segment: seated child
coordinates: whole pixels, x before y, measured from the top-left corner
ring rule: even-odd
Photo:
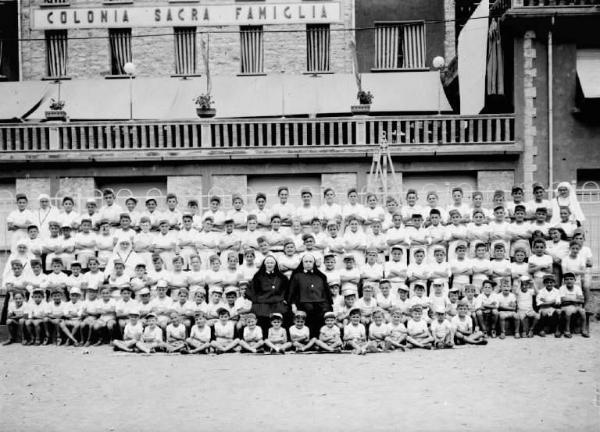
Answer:
[[[475,285],[469,284],[465,286],[465,297],[462,299],[467,302],[468,308],[468,316],[470,316],[473,322],[475,329],[479,330],[479,325],[477,316],[477,312],[481,309],[479,302],[475,296],[477,289]]]
[[[198,309],[195,313],[195,325],[192,327],[190,337],[186,339],[187,348],[182,350],[181,353],[184,354],[208,353],[210,351],[211,343],[211,329],[207,324],[206,313]]]
[[[113,349],[116,351],[122,350],[128,352],[134,352],[137,343],[141,342],[144,329],[139,317],[139,310],[132,308],[129,311],[129,321],[125,326],[123,332],[123,340],[112,340]]]
[[[444,280],[439,278],[433,280],[432,287],[432,291],[429,297],[429,304],[432,310],[439,308],[443,308],[445,311],[449,306],[450,302],[448,298],[444,292]]]
[[[519,339],[520,335],[518,331],[518,323],[517,325],[518,317],[516,311],[517,305],[515,296],[511,291],[511,283],[510,278],[503,278],[501,284],[501,292],[498,296],[498,314],[500,326],[500,339],[504,339],[506,336],[506,320],[512,320],[515,328],[515,333],[514,335],[515,339]]]
[[[28,339],[25,324],[27,316],[27,310],[24,293],[19,292],[13,293],[13,300],[9,303],[6,324],[8,328],[9,336],[8,340],[4,341],[2,345],[8,345],[17,341],[19,336],[21,336],[22,345],[28,345],[32,343]]]
[[[345,326],[343,335],[344,345],[344,349],[351,349],[356,354],[364,355],[367,351],[367,338],[365,326],[361,322],[361,311],[358,307],[351,310],[349,315],[350,323]]]
[[[163,338],[163,331],[157,324],[157,316],[152,312],[146,315],[146,322],[147,324],[144,330],[140,341],[136,342],[135,347],[143,353],[149,354],[158,350],[164,350],[166,347]]]
[[[405,324],[408,319],[410,315],[410,299],[408,298],[409,288],[406,284],[400,284],[397,291],[398,295],[394,309],[399,309],[401,313],[401,320],[400,318],[401,323]]]
[[[459,291],[458,287],[453,286],[448,293],[448,297],[449,303],[446,308],[446,312],[448,320],[457,315],[457,309],[458,303]]]
[[[305,352],[309,350],[314,346],[316,339],[314,338],[310,338],[309,332],[309,328],[305,325],[306,315],[305,311],[297,311],[294,317],[294,325],[289,328],[289,332],[292,345],[292,349],[294,349],[298,352]]]
[[[417,303],[411,307],[411,319],[409,319],[406,326],[407,328],[407,336],[406,340],[408,348],[417,348],[432,349],[434,340],[430,333],[426,322],[423,318],[423,309],[421,305]]]
[[[497,293],[493,292],[493,289],[496,284],[496,282],[492,280],[485,280],[482,285],[482,293],[477,298],[477,307],[478,309],[476,313],[480,328],[484,333],[488,333],[488,328],[490,329],[489,333],[493,339],[496,337],[496,327],[498,319],[498,297]]]
[[[372,284],[366,283],[363,287],[363,296],[355,302],[354,307],[360,309],[361,315],[360,322],[367,325],[371,322],[373,312],[377,306],[377,302],[374,296],[374,288]]]
[[[334,305],[333,310],[336,317],[336,325],[342,329],[349,321],[349,313],[354,307],[356,300],[356,290],[350,286],[349,288],[345,288],[342,292],[343,302],[341,305]]]
[[[469,344],[484,345],[488,343],[482,332],[478,331],[473,328],[473,321],[469,313],[469,304],[465,299],[461,299],[458,303],[456,316],[452,317],[451,322],[454,335],[454,341],[456,345]]]
[[[429,299],[425,295],[425,286],[419,283],[414,285],[414,295],[409,298],[409,303],[412,309],[413,306],[418,305],[420,306],[423,320],[427,325],[431,320],[429,316]],[[411,317],[413,315],[411,310]]]
[[[64,323],[63,318],[64,317],[65,303],[62,301],[63,297],[63,290],[55,288],[52,292],[50,301],[47,306],[47,314],[44,320],[46,338],[44,341],[44,345],[49,344],[50,335],[54,335],[54,338],[56,345],[61,345],[63,341],[61,337],[62,333],[74,343],[74,344],[78,342],[71,333]]]
[[[385,314],[382,308],[377,308],[373,313],[373,322],[369,323],[368,334],[368,341],[367,350],[370,352],[381,352],[387,349],[388,342],[386,340],[390,333],[389,325],[385,321]]]
[[[177,312],[173,312],[171,315],[171,323],[168,324],[166,330],[166,349],[168,353],[178,352],[185,348],[186,332],[186,328],[183,322],[183,316]]]
[[[66,302],[65,303],[63,311],[63,323],[75,338],[80,328],[82,322],[81,319],[84,304],[81,300],[82,292],[79,287],[73,287],[70,291],[70,301]],[[79,346],[83,343],[77,340],[74,343],[75,346]],[[70,338],[67,341],[67,345],[73,342]]]
[[[519,336],[531,338],[534,336],[534,330],[539,318],[539,313],[534,310],[533,305],[533,301],[535,294],[533,287],[533,282],[529,275],[522,275],[519,280],[520,286],[516,293],[517,315],[518,319],[515,325],[515,333],[521,332]]]
[[[235,330],[234,322],[230,320],[230,315],[228,309],[221,307],[217,310],[218,320],[213,324],[214,330],[214,339],[211,343],[211,345],[215,350],[215,352],[219,354],[221,353],[232,352],[239,343],[238,339],[234,338]]]
[[[402,310],[398,308],[391,309],[391,321],[392,322],[388,323],[389,333],[385,340],[386,342],[386,349],[391,350],[400,349],[401,351],[405,351],[405,343],[407,335],[407,330],[403,322],[404,314]],[[405,291],[408,292],[408,289]]]
[[[446,318],[446,309],[442,306],[437,306],[434,310],[435,314],[435,318],[430,325],[430,329],[433,339],[433,347],[437,349],[453,348],[454,344],[454,339],[452,326]]]
[[[376,296],[376,300],[378,307],[382,309],[384,314],[384,318],[386,322],[391,322],[391,317],[390,312],[392,308],[396,306],[397,300],[397,296],[391,293],[391,288],[392,286],[390,280],[382,279],[379,284],[379,291]]]
[[[324,315],[325,325],[321,327],[319,337],[315,342],[316,345],[323,350],[329,352],[337,352],[341,351],[342,342],[340,336],[340,331],[339,327],[335,325],[336,319],[336,315],[332,312],[326,312]]]
[[[553,274],[547,274],[541,279],[545,287],[537,293],[536,302],[539,309],[541,328],[539,334],[540,337],[545,337],[545,328],[547,324],[549,327],[555,329],[555,337],[560,338],[561,334],[558,324],[558,316],[560,304],[560,293],[555,287],[555,280]]]
[[[246,315],[245,322],[245,326],[243,330],[243,336],[239,343],[242,350],[247,352],[256,353],[263,347],[264,343],[262,329],[261,327],[256,325],[257,321],[256,315],[252,313]]]
[[[567,339],[572,337],[571,330],[572,315],[579,315],[582,320],[583,328],[581,333],[583,337],[589,337],[589,333],[586,321],[586,313],[583,306],[584,302],[583,292],[580,286],[575,284],[576,278],[573,273],[565,273],[563,276],[564,285],[559,288],[561,303],[561,313],[564,314],[565,320],[564,335]]]
[[[271,349],[271,353],[285,354],[285,351],[289,349],[293,345],[287,340],[287,335],[285,330],[282,326],[283,320],[282,314],[278,313],[272,313],[270,318],[271,320],[271,327],[269,328],[268,335],[267,339],[265,339],[265,345]]]

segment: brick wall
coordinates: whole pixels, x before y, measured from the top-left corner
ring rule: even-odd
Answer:
[[[97,78],[110,74],[110,60],[108,36],[108,29],[87,29],[83,30],[69,30],[67,73],[72,79]],[[168,27],[132,28],[132,56],[139,76],[169,76],[174,73],[174,42],[173,29]],[[300,33],[264,33],[264,73],[301,73],[306,71],[306,37],[304,25],[270,25],[263,28],[267,30],[300,30]],[[218,33],[210,34],[210,59],[211,75],[232,75],[240,73],[240,39],[237,26],[205,27]],[[45,35],[44,31],[33,31],[30,27],[30,7],[38,7],[42,0],[23,0],[21,14],[23,38],[37,40],[22,42],[23,64],[23,79],[28,80],[40,79],[46,76],[46,66]],[[350,32],[340,32],[335,29],[352,27],[353,1],[341,0],[343,23],[331,25],[330,46],[330,64],[332,73],[352,73],[352,54],[349,48],[349,42],[353,37]],[[90,0],[71,0],[71,7],[102,6],[102,2]],[[204,70],[200,39],[207,36],[197,35],[198,56],[197,61],[197,72],[202,74]],[[165,6],[165,2],[154,0],[135,0],[134,6],[140,6],[144,4]],[[221,0],[202,0],[201,5],[224,3]],[[296,3],[301,0],[267,0],[267,2],[284,3],[289,1]],[[73,39],[93,36],[94,39]]]
[[[454,23],[455,15],[455,0],[444,0],[444,17],[445,23],[444,52],[445,57],[447,65],[455,56],[456,54],[456,45],[455,22]]]

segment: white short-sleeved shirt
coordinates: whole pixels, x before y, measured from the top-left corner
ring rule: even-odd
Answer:
[[[557,306],[561,303],[560,293],[558,289],[554,288],[550,291],[545,288],[539,291],[536,298],[539,304],[541,304],[543,300],[546,304],[553,303]]]
[[[390,333],[389,325],[384,322],[380,325],[378,325],[373,322],[369,325],[369,340],[383,341]]]
[[[304,341],[308,341],[310,337],[310,332],[308,327],[304,325],[300,328],[294,325],[289,328],[289,332],[291,340],[295,342],[296,341],[300,342]]]
[[[451,324],[454,330],[462,331],[460,332],[465,333],[472,333],[473,329],[473,322],[471,317],[467,315],[461,318],[460,316],[456,315],[451,319]]]
[[[452,330],[452,326],[450,322],[445,318],[441,323],[436,319],[430,323],[430,329],[432,334],[436,337],[441,339],[447,336]]]
[[[255,326],[251,329],[250,327],[246,326],[244,329],[243,333],[243,337],[244,341],[249,342],[257,342],[262,340],[263,338],[263,333],[261,327],[257,326]]]
[[[364,297],[362,297],[356,301],[354,305],[355,308],[359,308],[361,311],[362,316],[370,316],[378,305],[377,300],[373,297],[368,301],[365,300]]]
[[[134,325],[130,322],[126,323],[123,333],[123,339],[126,340],[137,340],[137,341],[141,340],[142,335],[144,330],[141,321],[139,321]]]
[[[81,317],[83,311],[84,303],[83,301],[76,301],[78,302],[68,301],[70,302],[65,302],[63,308],[64,316],[70,319],[73,319],[77,317]]]
[[[366,341],[366,331],[365,326],[361,323],[356,324],[358,325],[349,324],[344,327],[344,341],[355,341],[359,342]]]
[[[181,324],[176,327],[175,325],[171,323],[172,324],[168,324],[166,328],[167,340],[171,339],[184,340],[186,335],[186,330],[185,325]]]
[[[552,270],[553,260],[551,255],[547,254],[543,254],[542,256],[538,256],[533,253],[528,259],[529,264],[533,264],[539,266],[545,267],[547,270],[539,270],[533,273],[533,276],[537,278],[541,278],[547,273]]]
[[[498,293],[498,305],[506,308],[510,307],[509,304],[512,303],[516,304],[516,295],[510,292],[506,296],[502,293]]]
[[[388,323],[389,333],[390,337],[396,340],[400,339],[401,337],[406,336],[407,332],[406,326],[401,322],[396,325],[392,323]]]
[[[568,301],[576,301],[578,296],[583,296],[582,288],[578,285],[574,285],[572,289],[570,290],[564,285],[559,288],[559,290],[561,301],[561,302],[565,300]]]
[[[211,338],[211,330],[209,326],[205,325],[201,328],[196,325],[194,325],[191,330],[191,334],[190,335],[192,339],[198,340],[203,343],[207,343],[210,342]]]
[[[533,311],[533,299],[535,294],[533,289],[529,289],[524,292],[520,289],[516,293],[517,310],[520,312],[528,312]]]
[[[332,327],[328,327],[326,325],[321,327],[320,332],[320,338],[323,339],[328,340],[339,339],[340,337],[340,330],[338,326],[334,325]]]
[[[55,303],[52,301],[47,303],[47,315],[51,318],[62,318],[64,315],[64,311],[65,307],[63,302],[62,301],[58,304]]]
[[[169,315],[172,311],[173,300],[169,297],[166,296],[162,298],[158,297],[153,298],[150,303],[151,303],[152,312],[158,315]]]
[[[42,319],[47,315],[48,311],[48,304],[44,301],[38,304],[32,301],[27,304],[27,311],[29,319]]]
[[[478,302],[481,307],[486,306],[490,306],[495,303],[495,307],[497,307],[499,303],[498,294],[493,292],[489,295],[489,296],[483,293],[480,294],[477,298]]]
[[[421,319],[418,321],[412,320],[414,319],[409,319],[406,326],[407,328],[407,332],[409,336],[414,336],[427,333],[428,329],[425,320]]]
[[[233,339],[235,329],[233,321],[228,321],[224,324],[219,320],[214,323],[214,332],[217,339],[221,338],[222,339]]]
[[[161,328],[157,326],[155,326],[153,330],[150,326],[147,326],[144,330],[144,334],[143,332],[144,338],[145,338],[151,339],[146,341],[147,342],[153,342],[157,343],[159,342],[163,342],[163,333]]]
[[[27,303],[23,302],[21,306],[17,307],[16,303],[14,301],[10,301],[8,307],[8,314],[9,318],[13,313],[16,317],[24,317],[28,310],[27,305]]]

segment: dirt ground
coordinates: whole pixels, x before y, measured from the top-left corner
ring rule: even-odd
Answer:
[[[600,323],[593,326],[591,339],[583,339],[578,335],[571,339],[549,337],[530,340],[494,340],[486,347],[464,347],[443,351],[417,351],[357,356],[348,354],[264,356],[255,355],[189,356],[159,354],[148,356],[112,352],[108,347],[94,348],[86,355],[81,348],[8,346],[0,348],[0,430],[8,432],[27,431],[215,431],[390,431],[519,430],[600,431]]]

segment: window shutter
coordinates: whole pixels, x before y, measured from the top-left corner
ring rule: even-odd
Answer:
[[[180,75],[191,75],[196,74],[197,55],[196,40],[196,27],[186,28],[175,28],[175,74]]]
[[[330,25],[307,25],[307,71],[312,72],[327,72],[330,68]]]
[[[125,73],[123,68],[125,64],[132,61],[131,36],[131,29],[109,29],[109,38],[111,53],[111,73],[114,75],[124,75]]]
[[[57,78],[67,76],[67,30],[57,30],[55,31],[46,31],[45,37],[46,37],[47,77]]]
[[[240,28],[241,54],[241,73],[244,74],[263,73],[264,67],[264,57],[263,34],[263,30],[262,26],[245,26]]]

